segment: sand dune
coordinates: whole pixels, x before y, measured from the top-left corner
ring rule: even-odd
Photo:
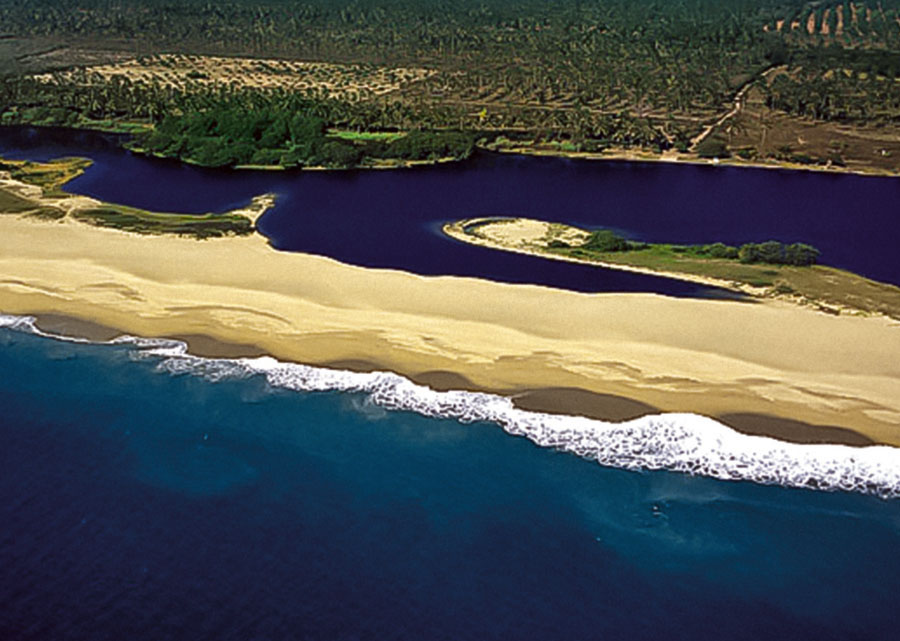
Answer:
[[[69,222],[40,222],[3,215],[0,219],[0,311],[11,313],[53,313],[90,321],[142,336],[204,336],[303,363],[366,362],[413,377],[428,372],[450,373],[480,389],[514,392],[530,389],[569,388],[626,398],[666,411],[696,412],[713,416],[754,413],[855,430],[879,442],[900,445],[900,326],[885,319],[830,316],[783,304],[674,299],[650,294],[586,294],[452,277],[426,278],[395,271],[354,268],[326,258],[274,251],[261,236],[200,241],[182,238],[141,236]]]

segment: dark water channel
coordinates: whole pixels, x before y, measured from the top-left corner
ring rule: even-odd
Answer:
[[[480,153],[465,163],[394,171],[290,172],[207,170],[168,161],[140,157],[119,149],[113,137],[93,133],[31,128],[0,128],[0,155],[44,160],[69,154],[93,158],[94,167],[68,186],[71,191],[146,209],[190,213],[221,212],[246,203],[254,196],[269,191],[279,195],[278,205],[260,221],[260,229],[278,249],[324,255],[359,266],[401,269],[424,275],[472,276],[513,283],[531,283],[587,292],[612,291],[645,291],[680,296],[720,296],[722,291],[672,280],[557,262],[470,246],[442,236],[440,224],[460,218],[489,215],[523,216],[590,227],[611,227],[636,240],[680,243],[785,241],[810,243],[822,250],[822,262],[900,285],[900,225],[897,221],[900,180],[806,172],[640,163],[577,161]]]

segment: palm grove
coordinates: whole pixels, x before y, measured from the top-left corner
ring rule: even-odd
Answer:
[[[152,56],[160,52],[191,52],[340,62],[363,66],[420,65],[437,73],[384,95],[344,99],[275,87],[248,89],[225,83],[221,85],[146,83],[122,77],[101,80],[88,73],[60,74],[50,65],[51,80],[35,81],[27,57],[12,57],[0,82],[0,111],[5,121],[71,125],[110,120],[140,120],[156,128],[135,143],[138,148],[212,165],[259,164],[349,166],[391,158],[466,157],[477,140],[559,141],[579,150],[598,151],[610,146],[685,150],[708,122],[729,108],[737,91],[749,83],[761,83],[770,106],[791,114],[826,120],[895,122],[900,114],[896,53],[900,41],[899,0],[884,0],[875,4],[789,0],[558,0],[467,1],[379,0],[349,2],[250,0],[216,4],[195,0],[176,3],[160,0],[63,0],[49,4],[35,0],[0,0],[0,24],[7,35],[117,50],[130,55]],[[418,132],[392,142],[336,139],[326,133],[331,129]],[[783,65],[792,71],[764,84],[761,73]]]

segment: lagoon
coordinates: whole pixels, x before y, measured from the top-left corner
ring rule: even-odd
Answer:
[[[900,285],[900,232],[891,203],[900,202],[900,179],[746,168],[591,161],[499,155],[483,152],[463,163],[400,170],[321,172],[230,171],[201,169],[176,162],[138,156],[118,148],[112,136],[66,130],[0,127],[0,155],[38,159],[77,155],[93,158],[95,165],[68,187],[75,192],[145,209],[191,213],[222,212],[247,203],[253,196],[270,191],[279,195],[277,206],[259,221],[260,230],[277,249],[325,255],[358,266],[400,269],[424,275],[474,276],[504,282],[538,284],[584,292],[645,291],[680,296],[722,296],[723,291],[672,280],[502,253],[458,243],[443,236],[439,229],[444,222],[475,216],[520,216],[591,227],[609,227],[646,242],[702,243],[719,241],[731,244],[769,240],[810,243],[822,250],[822,262]]]

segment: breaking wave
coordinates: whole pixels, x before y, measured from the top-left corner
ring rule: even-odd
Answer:
[[[526,437],[540,446],[572,453],[607,466],[636,470],[667,470],[728,480],[748,480],[763,484],[834,491],[853,491],[889,498],[900,498],[900,448],[885,446],[852,447],[843,445],[789,443],[766,437],[746,435],[707,417],[687,413],[650,415],[617,424],[578,416],[548,414],[517,409],[507,397],[468,391],[436,391],[391,372],[360,373],[282,362],[270,357],[234,359],[213,359],[189,355],[185,343],[164,339],[148,339],[124,336],[108,342],[133,346],[135,358],[158,360],[158,369],[176,375],[199,375],[211,381],[262,376],[271,387],[304,392],[352,392],[365,394],[372,403],[390,410],[410,411],[432,418],[454,419],[464,423],[483,422],[498,424],[509,434]],[[36,328],[33,318],[0,315],[0,327],[80,342],[87,341],[48,334]]]

